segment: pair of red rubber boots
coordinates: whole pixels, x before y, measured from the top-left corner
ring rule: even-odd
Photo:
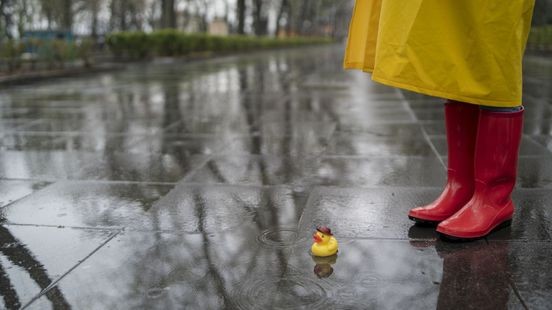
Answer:
[[[491,110],[481,109],[476,105],[452,101],[448,101],[445,106],[448,155],[447,183],[440,197],[429,205],[412,209],[409,213],[409,218],[421,224],[437,224],[437,232],[447,239],[475,239],[483,237],[495,230],[510,224],[514,211],[514,207],[511,196],[516,180],[518,156],[523,124],[523,109],[515,112],[498,112]]]

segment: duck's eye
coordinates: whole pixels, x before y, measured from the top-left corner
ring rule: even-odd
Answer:
[[[324,235],[322,235],[321,238],[324,238]]]

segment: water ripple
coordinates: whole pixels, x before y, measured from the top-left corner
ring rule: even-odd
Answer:
[[[263,245],[271,247],[281,248],[286,247],[290,247],[295,245],[307,239],[304,237],[300,237],[296,229],[292,228],[279,228],[277,229],[270,229],[262,231],[257,237],[257,241]]]
[[[247,281],[238,288],[235,295],[235,301],[237,308],[242,309],[328,309],[330,300],[328,292],[319,282],[308,278],[290,275],[277,279],[270,277],[266,277]]]

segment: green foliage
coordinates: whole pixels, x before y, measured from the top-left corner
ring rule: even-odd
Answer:
[[[8,71],[12,71],[18,69],[21,65],[21,56],[24,52],[24,48],[23,44],[14,40],[5,40],[0,45],[0,58],[6,61],[8,67]]]
[[[106,42],[111,48],[114,54],[121,56],[125,58],[138,59],[147,57],[149,53],[152,46],[154,40],[149,36],[143,32],[122,32],[115,35],[109,35],[106,40]]]
[[[528,41],[528,49],[536,51],[546,51],[548,52],[552,51],[552,25],[547,25],[545,26],[533,27],[530,34]]]
[[[38,63],[43,64],[49,69],[62,68],[68,63],[76,60],[81,59],[86,67],[91,66],[91,56],[94,45],[93,41],[89,39],[84,39],[79,42],[71,42],[63,40],[52,40],[28,39],[21,41],[12,40],[4,41],[0,45],[0,61],[4,62],[7,66],[8,71],[12,72],[22,68],[27,68],[31,70],[35,70]]]
[[[94,48],[94,41],[91,39],[83,39],[77,47],[77,57],[83,61],[84,66],[88,68],[92,66],[92,58],[91,60],[93,50]]]
[[[299,37],[280,39],[281,38],[237,36],[213,36],[202,34],[190,34],[175,30],[166,29],[146,34],[142,32],[121,32],[112,34],[107,37],[107,44],[116,57],[135,60],[158,56],[184,56],[196,53],[213,52],[221,53],[287,47],[315,44],[330,43],[332,39],[324,38],[315,38]]]

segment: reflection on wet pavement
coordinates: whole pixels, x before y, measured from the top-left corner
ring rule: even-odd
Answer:
[[[132,65],[121,71],[0,90],[0,308],[65,309],[419,309],[546,308],[552,298],[552,277],[548,271],[552,238],[552,94],[549,85],[552,74],[551,62],[537,57],[527,58],[524,101],[527,113],[519,165],[518,188],[514,195],[517,208],[513,226],[471,244],[448,244],[437,239],[433,228],[413,226],[406,216],[407,209],[430,201],[438,194],[445,179],[446,147],[441,100],[404,92],[373,83],[366,74],[341,70],[341,45],[264,52],[186,63],[177,61],[144,65]],[[340,253],[331,259],[313,259],[308,252],[315,225],[329,225],[340,241]]]

